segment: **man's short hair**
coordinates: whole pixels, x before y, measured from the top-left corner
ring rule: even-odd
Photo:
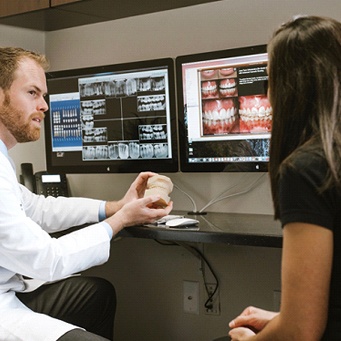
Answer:
[[[4,90],[8,90],[11,86],[13,82],[14,78],[14,74],[18,67],[21,61],[26,58],[32,59],[46,71],[50,67],[47,58],[42,54],[16,47],[0,47],[0,87]]]

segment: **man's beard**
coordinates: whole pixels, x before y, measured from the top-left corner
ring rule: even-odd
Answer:
[[[34,141],[38,140],[40,136],[40,129],[34,126],[31,125],[32,120],[30,115],[25,123],[23,120],[26,114],[24,112],[13,107],[10,100],[8,94],[5,94],[5,99],[3,104],[0,108],[0,120],[3,124],[14,137],[18,143]]]

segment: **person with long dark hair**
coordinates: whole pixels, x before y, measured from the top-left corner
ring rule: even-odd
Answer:
[[[283,227],[282,282],[280,312],[271,312],[249,306],[229,324],[231,329],[229,335],[233,341],[250,340],[282,340],[299,341],[322,340],[326,341],[341,340],[341,23],[334,19],[314,16],[298,16],[280,27],[274,34],[268,46],[269,63],[268,67],[269,83],[268,93],[273,110],[273,122],[270,149],[270,177],[275,219],[279,219]]]

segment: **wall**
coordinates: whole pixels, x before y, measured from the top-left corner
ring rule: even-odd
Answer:
[[[226,0],[190,7],[85,26],[46,33],[46,52],[50,59],[53,70],[133,61],[151,58],[174,57],[184,54],[266,43],[277,26],[295,14],[317,14],[335,16],[340,15],[340,3],[336,0],[329,0],[325,3],[320,1],[296,0],[244,0],[240,1]],[[241,174],[190,174],[179,173],[170,175],[174,182],[194,197],[198,208],[202,207],[212,198],[231,185],[237,183],[244,183],[245,177]],[[74,195],[94,196],[109,199],[117,194],[121,196],[135,175],[102,175],[99,183],[97,175],[69,176]],[[207,210],[215,211],[250,212],[272,214],[272,206],[268,180],[262,179],[256,190],[246,195],[219,202]],[[191,201],[176,189],[172,196],[176,208],[192,209]],[[259,175],[250,173],[247,177],[248,181],[256,179]]]
[[[251,247],[243,247],[215,244],[199,245],[216,271],[221,281],[221,316],[205,316],[201,303],[199,315],[184,314],[182,304],[182,280],[200,281],[201,301],[204,301],[203,287],[199,261],[186,250],[178,246],[165,246],[150,240],[130,240],[122,239],[113,242],[110,260],[107,264],[86,272],[107,277],[115,283],[118,295],[118,308],[116,322],[116,341],[138,340],[159,341],[207,341],[227,333],[227,323],[248,304],[259,305],[268,309],[273,309],[273,292],[280,289],[280,250]],[[295,14],[309,14],[326,15],[341,20],[341,2],[337,0],[226,0],[174,10],[46,33],[45,47],[41,40],[41,35],[35,36],[29,31],[23,33],[30,38],[21,37],[22,31],[7,32],[9,43],[45,50],[51,62],[52,69],[56,70],[171,56],[250,45],[263,44],[268,41],[274,28]],[[169,174],[175,183],[190,194],[196,201],[198,208],[202,207],[213,197],[233,184],[240,183],[240,189],[255,180],[260,174],[186,174],[180,173]],[[136,174],[94,175],[69,175],[73,195],[89,196],[104,199],[120,197]],[[207,209],[211,211],[272,214],[272,206],[268,180],[266,174],[259,182],[258,187],[248,194],[223,201]],[[44,147],[42,141],[28,146],[16,146],[11,153],[18,167],[20,162],[32,160],[37,171],[44,167]],[[176,189],[172,195],[176,208],[192,209],[191,201]]]

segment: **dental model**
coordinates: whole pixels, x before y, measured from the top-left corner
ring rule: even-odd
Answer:
[[[147,188],[144,196],[156,195],[160,195],[160,199],[156,202],[155,201],[154,206],[163,208],[167,206],[170,201],[170,199],[169,194],[172,192],[173,188],[173,184],[170,178],[162,175],[156,175],[150,178],[149,177],[147,184]]]

